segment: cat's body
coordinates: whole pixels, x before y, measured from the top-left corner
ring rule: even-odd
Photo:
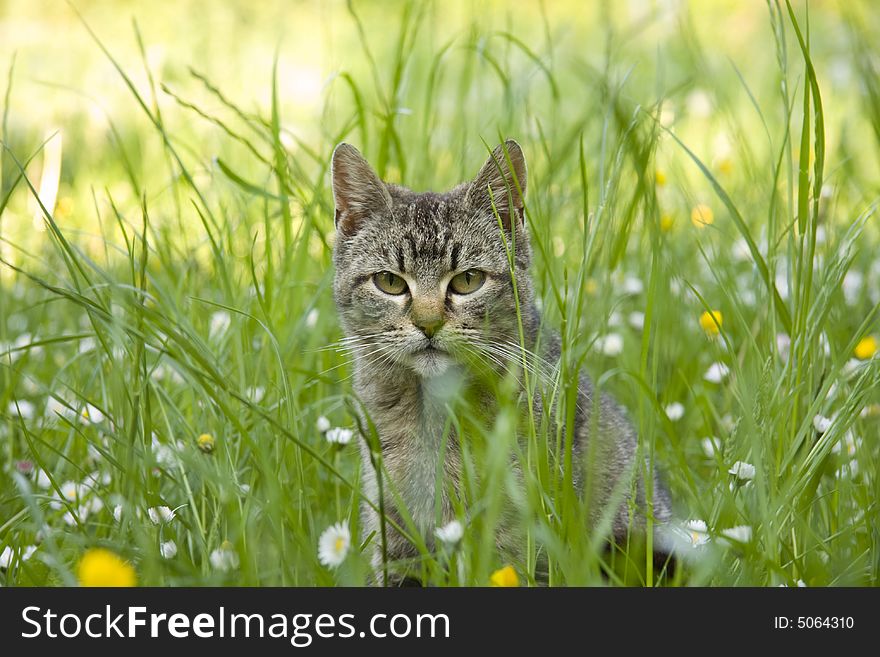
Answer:
[[[428,545],[432,544],[439,500],[441,524],[454,518],[448,491],[457,491],[462,473],[457,439],[442,440],[448,430],[446,396],[451,381],[468,378],[468,364],[477,360],[503,370],[516,365],[524,351],[540,350],[534,364],[559,362],[559,338],[541,329],[529,275],[530,254],[523,212],[526,172],[522,151],[515,141],[498,147],[475,179],[443,194],[419,193],[381,182],[357,150],[345,144],[338,146],[333,157],[333,183],[338,233],[334,255],[336,269],[335,298],[355,366],[354,387],[376,429],[387,474]],[[596,403],[590,379],[580,376],[573,447],[577,464],[589,453],[591,477],[583,477],[583,467],[576,467],[575,485],[581,493],[588,478],[591,519],[597,522],[613,497],[617,505],[612,524],[612,535],[621,539],[630,529],[644,529],[646,512],[661,524],[671,516],[668,496],[658,480],[653,480],[653,509],[647,511],[641,469],[636,462],[636,435],[621,408],[604,394]],[[387,531],[389,560],[399,561],[416,556],[416,549],[396,531]],[[379,496],[366,440],[362,442],[364,492],[375,502]],[[378,514],[365,505],[364,516],[366,535],[379,529]],[[390,495],[386,494],[387,512],[392,519],[400,520]],[[499,547],[506,550],[513,534],[498,536]],[[537,395],[533,406],[538,417],[546,411]],[[476,391],[490,408],[493,401],[487,391]],[[437,485],[441,471],[445,485]]]

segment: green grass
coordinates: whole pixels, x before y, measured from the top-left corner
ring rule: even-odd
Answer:
[[[328,346],[341,337],[331,298],[333,215],[327,169],[333,145],[344,139],[357,145],[386,180],[441,190],[473,176],[499,138],[518,138],[529,162],[527,216],[534,254],[533,276],[546,322],[563,336],[563,359],[555,382],[530,381],[530,392],[559,399],[559,414],[541,424],[509,400],[490,418],[452,399],[447,427],[465,436],[465,491],[459,510],[466,531],[459,547],[429,552],[418,536],[420,573],[432,585],[487,585],[491,573],[511,560],[524,584],[542,572],[551,585],[877,585],[880,574],[877,491],[880,448],[880,366],[853,356],[862,338],[879,334],[880,242],[874,212],[880,186],[877,17],[868,3],[818,3],[809,9],[771,0],[767,3],[696,3],[677,11],[649,2],[646,10],[530,2],[478,11],[467,3],[350,3],[317,8],[269,4],[206,8],[207,25],[168,4],[146,14],[101,11],[101,3],[53,13],[36,3],[16,3],[0,20],[40,27],[16,32],[0,53],[5,70],[0,167],[0,547],[13,550],[0,585],[75,584],[77,563],[88,547],[105,546],[132,562],[142,585],[322,585],[366,583],[373,537],[360,536],[338,570],[320,565],[316,545],[323,530],[341,520],[358,536],[360,463],[355,445],[331,446],[315,426],[320,415],[336,426],[356,428],[350,362]],[[638,546],[625,546],[610,559],[585,522],[587,502],[571,493],[570,426],[579,367],[626,406],[640,434],[640,449],[668,482],[680,520],[703,520],[709,530],[698,548],[682,536],[682,566],[673,578],[654,571]],[[521,555],[497,555],[493,538],[499,526],[522,528]],[[217,568],[210,555],[222,546],[238,555],[238,567]],[[738,460],[754,465],[754,478],[744,484],[728,472]],[[176,508],[174,521],[158,525],[148,520],[148,508]],[[690,218],[699,203],[712,209],[713,223],[699,228]],[[751,529],[745,541],[731,541],[722,532],[742,525]],[[729,370],[719,383],[703,376],[717,362]],[[700,315],[718,310],[723,321],[700,328]],[[159,545],[173,539],[177,556],[163,559]],[[513,381],[502,381],[499,399],[512,399]],[[213,452],[200,450],[199,435],[213,436]],[[511,475],[511,459],[525,472],[522,486]],[[684,407],[680,420],[665,410],[676,401]],[[833,419],[824,433],[816,430],[818,415]]]

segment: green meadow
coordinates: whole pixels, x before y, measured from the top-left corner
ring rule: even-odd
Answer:
[[[450,401],[447,426],[462,429],[467,491],[458,504],[461,538],[431,545],[406,526],[420,554],[410,566],[427,585],[872,586],[880,582],[880,320],[880,235],[875,214],[880,184],[880,12],[870,0],[548,2],[176,2],[7,0],[0,16],[0,586],[48,586],[109,582],[156,586],[242,585],[321,586],[368,584],[376,536],[361,532],[359,433],[349,351],[333,346],[342,338],[332,298],[334,214],[328,167],[333,147],[342,140],[357,146],[384,180],[439,191],[475,176],[492,146],[509,137],[521,143],[528,163],[527,224],[533,252],[532,274],[545,322],[563,336],[563,358],[518,388],[515,374],[499,383],[500,410],[490,418]],[[566,427],[580,368],[628,409],[648,468],[658,468],[675,501],[678,565],[674,572],[654,563],[636,541],[609,553],[572,486]],[[534,394],[553,397],[559,412],[541,423],[522,410]],[[512,523],[522,532],[520,554],[498,554],[494,536]],[[319,557],[319,538],[337,522],[343,527],[331,564]]]

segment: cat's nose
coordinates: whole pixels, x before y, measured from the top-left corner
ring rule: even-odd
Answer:
[[[418,320],[414,320],[414,324],[429,338],[432,338],[442,326],[444,322],[442,317],[438,317],[433,317],[419,318]]]

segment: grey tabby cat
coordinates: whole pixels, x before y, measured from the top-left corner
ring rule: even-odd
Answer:
[[[444,193],[418,193],[397,185],[382,182],[361,154],[349,144],[339,144],[332,155],[332,177],[337,233],[334,253],[335,275],[334,292],[347,346],[354,355],[354,388],[376,428],[388,477],[430,547],[437,519],[435,495],[442,495],[439,506],[443,523],[455,518],[448,490],[456,491],[461,478],[461,460],[456,439],[447,440],[442,471],[450,485],[436,485],[443,433],[447,424],[444,391],[450,371],[465,377],[475,354],[487,362],[515,364],[520,355],[517,310],[508,252],[515,233],[514,272],[527,350],[540,349],[544,362],[557,363],[560,356],[559,337],[542,331],[529,273],[530,255],[523,203],[528,178],[522,148],[512,139],[495,149],[474,180]],[[612,518],[613,538],[623,540],[629,529],[644,530],[645,492],[635,460],[637,438],[621,407],[604,394],[594,407],[594,389],[587,375],[580,375],[573,452],[585,455],[589,436],[594,436],[590,491],[592,521],[598,521],[612,497],[619,506]],[[396,531],[387,530],[388,560],[403,562],[416,558],[416,549]],[[671,517],[669,497],[659,481],[653,480],[653,517],[660,526]],[[379,492],[366,441],[361,441],[365,492],[375,503]],[[378,514],[366,505],[363,514],[366,534],[379,530]],[[386,513],[400,523],[386,485]],[[574,484],[583,489],[583,467]],[[544,411],[539,397],[535,401],[537,414]],[[379,539],[374,564],[380,565]],[[591,427],[593,407],[600,412]],[[631,517],[630,508],[641,509]]]

